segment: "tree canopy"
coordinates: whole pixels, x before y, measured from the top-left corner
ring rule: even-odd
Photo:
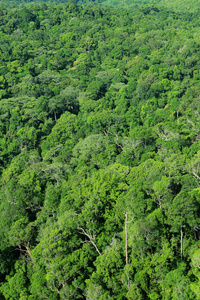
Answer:
[[[1,300],[76,299],[100,300],[111,299],[161,299],[166,300],[199,299],[200,287],[200,128],[200,66],[199,59],[200,51],[198,2],[171,0],[116,1],[110,0],[91,3],[70,1],[66,3],[11,1],[3,0],[0,7],[0,218],[0,296]]]

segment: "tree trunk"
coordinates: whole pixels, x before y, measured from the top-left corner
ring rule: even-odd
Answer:
[[[181,227],[181,261],[183,258],[183,233],[182,224]]]
[[[127,239],[127,211],[125,214],[125,246],[126,260],[126,264],[128,264],[128,252],[127,247],[128,249],[128,245],[127,242],[128,244]]]

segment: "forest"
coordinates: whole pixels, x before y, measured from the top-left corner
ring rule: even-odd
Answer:
[[[66,300],[70,299],[103,300],[200,300],[200,46],[200,25],[199,0],[193,0],[192,8],[189,0],[132,0],[122,1],[112,0],[92,2],[77,1],[46,2],[14,1],[2,0],[0,7],[0,300]]]

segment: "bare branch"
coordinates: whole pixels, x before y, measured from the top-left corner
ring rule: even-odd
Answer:
[[[89,232],[89,234],[81,227],[78,226],[77,230],[78,229],[82,231],[80,233],[86,236],[87,238],[88,236],[89,241],[84,241],[86,242],[90,242],[95,248],[98,254],[101,255],[101,254],[97,246],[94,241],[94,240],[96,236],[96,235],[93,234],[92,236],[90,229]]]
[[[192,170],[193,175],[198,179],[200,180],[200,177],[193,171]]]

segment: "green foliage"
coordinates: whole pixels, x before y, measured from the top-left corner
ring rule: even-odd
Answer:
[[[200,189],[200,144],[199,99],[200,95],[199,32],[198,1],[181,1],[135,0],[119,2],[110,0],[101,5],[81,0],[82,6],[73,1],[54,3],[2,0],[0,9],[0,202],[0,299],[36,300],[41,299],[61,300],[68,299],[141,299],[199,299],[200,261],[199,247]]]

